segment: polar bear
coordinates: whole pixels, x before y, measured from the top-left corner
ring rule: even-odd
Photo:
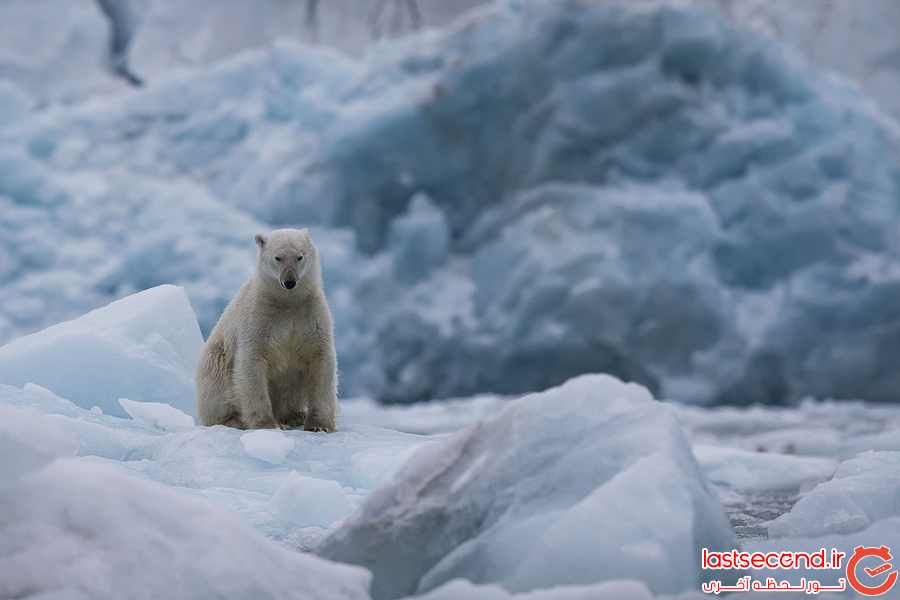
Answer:
[[[258,250],[256,271],[226,308],[203,349],[196,374],[198,415],[203,425],[221,424],[245,429],[303,427],[306,431],[335,431],[337,376],[332,321],[323,288],[318,252],[307,229],[281,229],[255,237]]]

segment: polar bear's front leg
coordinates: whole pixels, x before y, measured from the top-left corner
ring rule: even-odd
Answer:
[[[311,361],[307,367],[304,389],[307,409],[304,427],[305,431],[320,431],[331,432],[335,431],[336,425],[337,392],[336,385],[336,360],[333,352],[325,352],[321,359]]]
[[[251,348],[237,354],[234,373],[234,382],[238,406],[244,427],[249,429],[270,428],[276,428],[277,424],[274,418],[272,405],[269,397],[267,381],[267,365],[258,352]]]

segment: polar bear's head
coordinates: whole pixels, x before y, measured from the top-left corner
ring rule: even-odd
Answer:
[[[258,249],[258,274],[276,282],[285,290],[289,292],[297,287],[300,282],[311,272],[312,266],[317,262],[317,252],[307,229],[281,229],[273,231],[269,235],[257,234],[255,238]]]

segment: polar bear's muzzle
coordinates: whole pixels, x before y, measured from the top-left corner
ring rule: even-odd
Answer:
[[[289,277],[282,280],[281,284],[284,289],[289,290],[293,289],[297,283],[295,279]]]

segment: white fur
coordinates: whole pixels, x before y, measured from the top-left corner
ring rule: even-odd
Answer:
[[[201,356],[196,376],[198,414],[202,425],[222,424],[242,428],[303,427],[307,430],[335,431],[337,379],[332,320],[323,289],[318,252],[307,230],[281,229],[272,232],[269,236],[257,235],[258,257],[256,272],[229,304],[208,339]],[[296,281],[296,287],[288,290],[284,282]]]

